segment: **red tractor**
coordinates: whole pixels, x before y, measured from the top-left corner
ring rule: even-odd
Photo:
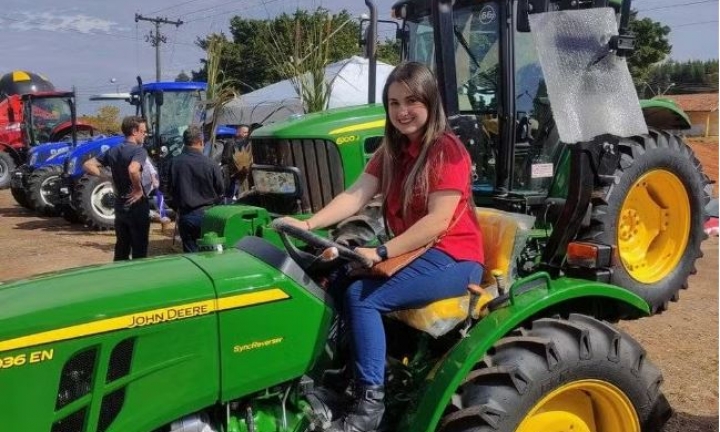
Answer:
[[[0,190],[10,186],[12,172],[26,161],[29,148],[38,144],[71,140],[73,132],[73,123],[68,104],[64,102],[72,93],[55,91],[54,85],[39,75],[21,71],[15,71],[0,77]],[[75,136],[93,136],[95,131],[89,124],[75,123]]]

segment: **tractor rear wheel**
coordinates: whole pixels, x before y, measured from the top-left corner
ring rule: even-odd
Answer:
[[[624,432],[657,432],[671,416],[671,408],[659,389],[663,379],[658,369],[649,361],[640,345],[626,334],[606,323],[584,315],[572,314],[568,319],[545,318],[534,321],[530,330],[523,329],[508,337],[501,339],[467,377],[454,398],[453,410],[442,419],[439,432],[559,432],[563,431]]]
[[[650,135],[620,140],[621,159],[615,173],[617,182],[605,188],[601,196],[594,198],[590,227],[579,237],[615,246],[617,250],[618,261],[612,276],[612,283],[632,291],[647,301],[653,313],[661,312],[667,308],[668,301],[677,299],[681,288],[687,288],[688,277],[696,272],[695,261],[702,256],[700,245],[705,238],[704,225],[706,218],[704,209],[713,193],[709,178],[702,172],[702,166],[692,151],[678,136],[651,129]]]
[[[45,166],[34,170],[30,175],[28,180],[26,193],[35,211],[44,216],[56,216],[60,214],[59,201],[59,185],[62,168],[61,166]]]
[[[8,153],[4,151],[0,150],[0,189],[5,189],[9,187],[11,182],[11,175],[16,167],[16,163],[13,157]]]
[[[114,209],[115,195],[112,183],[110,179],[87,175],[84,175],[75,182],[75,186],[72,194],[73,206],[77,213],[78,217],[82,223],[95,230],[103,230],[112,229],[114,225],[115,212]]]

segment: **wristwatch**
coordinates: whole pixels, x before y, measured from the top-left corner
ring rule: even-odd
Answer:
[[[387,247],[384,245],[380,245],[375,249],[377,254],[381,259],[383,261],[387,260],[388,258],[388,254]]]

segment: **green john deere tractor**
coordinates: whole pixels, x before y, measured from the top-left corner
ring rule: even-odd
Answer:
[[[487,75],[458,91],[460,56],[472,52],[473,28],[487,36],[492,23],[500,27],[496,35],[498,64],[511,65],[521,35],[530,4],[534,13],[580,7],[603,7],[604,3],[520,1],[489,2],[409,1],[396,4],[396,15],[404,19],[406,57],[434,63],[443,91],[443,101],[456,129],[471,149],[477,171],[474,187],[490,271],[483,292],[437,302],[423,308],[395,313],[385,319],[388,344],[385,430],[400,432],[535,432],[540,431],[659,432],[672,411],[660,390],[662,376],[638,343],[610,323],[659,313],[684,285],[699,254],[708,181],[691,152],[676,136],[653,129],[649,135],[627,139],[605,136],[569,145],[559,142],[544,96],[532,96],[534,111],[516,121],[515,73],[497,73],[498,86],[477,89]],[[0,285],[0,386],[8,395],[0,408],[1,430],[39,432],[322,431],[337,415],[331,400],[318,397],[317,386],[333,387],[345,357],[333,301],[326,291],[341,265],[361,258],[333,239],[274,222],[275,215],[314,212],[356,178],[382,131],[382,107],[374,106],[355,113],[351,110],[315,115],[255,131],[253,172],[256,205],[221,206],[209,212],[203,252],[83,268]],[[329,261],[319,254],[329,246],[336,247],[340,258]],[[678,122],[682,113],[660,114],[656,116]],[[212,238],[211,229],[226,238]]]

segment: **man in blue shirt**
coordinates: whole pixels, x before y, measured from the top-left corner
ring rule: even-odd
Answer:
[[[112,175],[112,179],[115,192],[115,227],[116,239],[114,261],[128,260],[132,254],[132,259],[143,258],[147,256],[150,223],[149,212],[149,202],[143,189],[141,180],[142,170],[148,156],[143,144],[147,131],[147,126],[143,118],[136,116],[129,116],[124,118],[121,127],[125,140],[122,145],[114,147],[97,157],[90,159],[83,164],[83,169],[88,175],[103,176],[102,167],[109,167]]]

